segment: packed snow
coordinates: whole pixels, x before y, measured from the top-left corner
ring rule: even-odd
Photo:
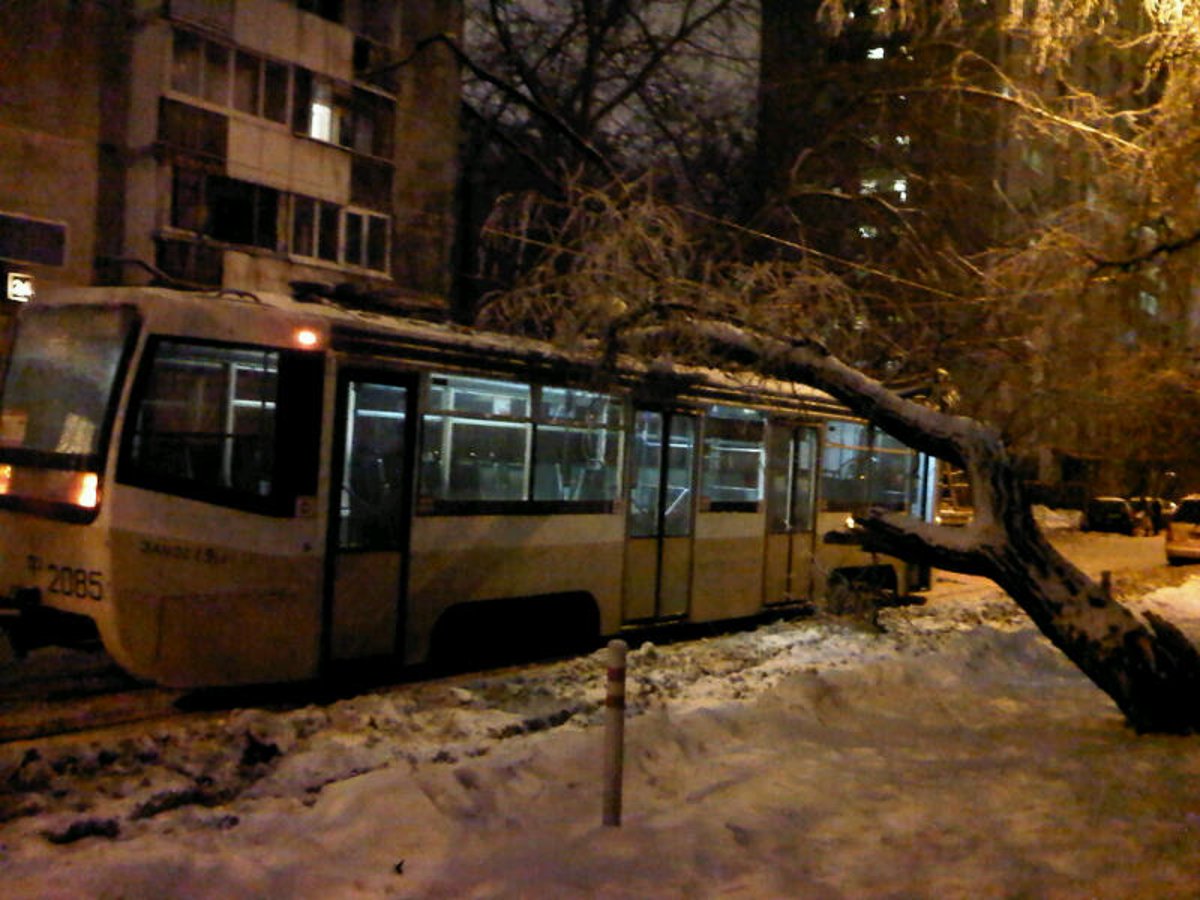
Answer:
[[[1132,734],[1111,702],[1041,638],[1011,601],[981,579],[942,574],[923,604],[880,610],[877,620],[799,619],[673,645],[635,644],[630,655],[623,816],[620,828],[600,822],[606,654],[398,686],[323,705],[228,711],[84,734],[0,745],[0,893],[9,898],[126,897],[253,898],[277,897],[552,898],[1191,897],[1200,892],[1200,739]],[[1154,576],[1117,574],[1116,590],[1131,606],[1151,608],[1200,636],[1200,572],[1159,569]],[[1109,537],[1110,544],[1156,539]]]

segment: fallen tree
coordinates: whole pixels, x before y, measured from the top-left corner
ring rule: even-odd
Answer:
[[[1119,603],[1049,544],[1035,521],[1000,433],[971,418],[944,413],[904,398],[834,356],[820,344],[804,340],[788,341],[728,322],[686,317],[657,326],[610,333],[624,346],[636,349],[668,342],[706,360],[746,369],[780,380],[799,382],[822,389],[911,447],[962,467],[970,478],[975,514],[970,525],[952,528],[918,521],[909,516],[877,510],[860,521],[872,544],[884,552],[951,571],[990,577],[1031,617],[1043,634],[1117,704],[1131,726],[1140,732],[1191,733],[1200,731],[1200,652],[1174,625],[1149,612],[1139,615]]]

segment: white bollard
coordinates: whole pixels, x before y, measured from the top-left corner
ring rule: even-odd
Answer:
[[[626,643],[621,640],[613,640],[608,645],[607,686],[605,705],[605,747],[603,785],[603,825],[608,826],[620,826],[622,802],[624,719],[625,711]]]

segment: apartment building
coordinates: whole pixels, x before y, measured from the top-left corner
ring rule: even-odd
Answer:
[[[451,287],[460,92],[458,62],[437,36],[459,32],[462,3],[453,0],[8,0],[0,6],[0,274],[17,301],[48,284],[145,284],[285,291],[299,281],[365,294],[382,303],[444,303]]]

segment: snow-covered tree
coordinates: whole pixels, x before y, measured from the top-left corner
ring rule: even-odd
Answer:
[[[472,282],[486,287],[508,283],[528,260],[528,254],[495,255],[472,240],[485,221],[499,213],[514,213],[507,198],[529,192],[548,198],[564,198],[567,184],[579,180],[596,185],[651,177],[662,194],[706,209],[728,214],[739,210],[753,135],[758,36],[756,0],[576,0],[548,3],[533,0],[467,0],[463,46],[468,63],[464,87],[467,139],[464,149],[465,265]]]
[[[591,348],[600,361],[618,352],[635,353],[663,365],[681,362],[721,366],[743,373],[749,385],[762,376],[816,386],[911,446],[963,468],[972,487],[974,519],[964,528],[935,525],[879,510],[860,520],[872,548],[949,570],[990,577],[1005,589],[1057,647],[1117,703],[1131,724],[1140,731],[1194,732],[1200,729],[1200,709],[1192,700],[1200,686],[1200,654],[1175,626],[1151,615],[1136,616],[1059,554],[1041,534],[1025,498],[1023,482],[997,429],[909,400],[839,359],[818,341],[804,335],[802,320],[788,320],[787,299],[805,300],[821,290],[820,280],[793,270],[791,282],[759,264],[710,265],[697,251],[684,215],[646,196],[611,198],[595,191],[582,194],[569,207],[554,243],[516,289],[496,295],[483,313],[489,323],[531,331],[580,349]]]

